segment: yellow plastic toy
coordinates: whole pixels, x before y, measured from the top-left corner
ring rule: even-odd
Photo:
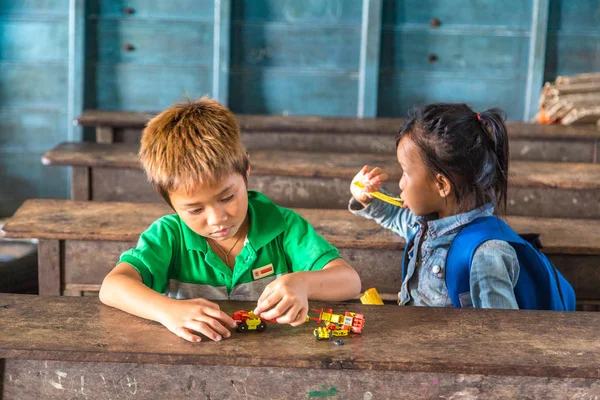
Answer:
[[[372,196],[390,204],[400,207],[404,206],[404,202],[401,198],[397,197],[392,197],[382,193],[378,191],[369,192]],[[355,181],[354,184],[355,185],[360,188],[365,188],[365,186],[362,182]]]
[[[384,303],[381,298],[376,289],[374,288],[369,288],[371,289],[366,290],[360,298],[362,304],[377,305],[384,305]]]
[[[314,330],[314,335],[316,340],[325,339],[332,340],[333,336],[339,337],[340,336],[348,336],[350,330],[344,329],[332,329],[328,326],[323,327],[319,327]]]

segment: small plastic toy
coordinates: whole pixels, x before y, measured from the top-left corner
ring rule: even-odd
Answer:
[[[331,308],[325,311],[322,309],[313,309],[311,310],[319,313],[319,317],[310,317],[310,319],[318,322],[319,323],[323,322],[327,324],[325,327],[316,328],[313,332],[316,340],[323,339],[327,339],[332,340],[333,336],[348,336],[349,332],[358,333],[362,333],[362,329],[364,326],[364,315],[351,312],[346,312],[344,315],[340,314],[334,314]]]
[[[239,310],[239,311],[234,312],[232,317],[237,324],[236,332],[258,331],[260,332],[265,330],[267,326],[265,322],[277,322],[273,320],[266,320],[254,314],[254,312],[252,311]]]
[[[381,298],[376,289],[375,288],[371,288],[367,290],[366,290],[360,298],[362,304],[375,305],[384,305],[384,303]]]
[[[404,200],[398,197],[392,197],[378,191],[369,192],[372,196],[390,204],[400,207],[404,206]],[[362,182],[355,181],[354,184],[355,185],[360,188],[365,188],[365,186]]]
[[[344,345],[344,340],[342,339],[338,339],[332,342],[334,343],[334,344],[338,346]]]

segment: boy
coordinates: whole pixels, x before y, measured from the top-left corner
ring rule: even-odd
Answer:
[[[141,138],[140,159],[148,178],[159,195],[169,204],[176,214],[165,216],[156,221],[141,235],[136,248],[124,252],[117,265],[105,278],[100,291],[100,300],[104,303],[138,316],[159,322],[180,337],[193,342],[201,341],[198,331],[214,341],[231,335],[224,325],[235,327],[235,322],[208,299],[258,300],[255,314],[295,326],[304,322],[308,309],[308,299],[332,301],[343,300],[357,296],[360,291],[360,280],[356,272],[340,258],[338,251],[314,231],[306,221],[293,211],[277,206],[262,194],[246,190],[250,167],[247,153],[241,141],[239,126],[233,114],[217,102],[204,98],[198,101],[174,105],[157,116],[149,122]]]

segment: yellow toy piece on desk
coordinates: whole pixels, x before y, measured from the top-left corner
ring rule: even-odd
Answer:
[[[384,305],[384,303],[381,298],[376,289],[375,288],[371,288],[367,290],[366,290],[362,296],[360,298],[362,304],[377,305]]]
[[[392,197],[377,191],[369,192],[372,196],[390,204],[401,207],[404,205],[404,201],[400,198]],[[362,182],[355,181],[354,184],[355,185],[360,188],[364,190],[365,186]]]

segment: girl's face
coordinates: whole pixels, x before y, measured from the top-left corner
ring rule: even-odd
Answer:
[[[444,187],[439,178],[436,178],[425,165],[421,159],[419,149],[409,137],[405,137],[401,139],[397,148],[397,158],[403,172],[399,185],[401,191],[400,195],[404,201],[404,205],[412,211],[416,216],[423,216],[438,212],[439,219],[452,214],[453,202],[449,201],[448,194],[449,189],[444,193]]]
[[[244,224],[248,209],[248,196],[245,180],[240,174],[232,173],[222,179],[219,183],[209,186],[198,187],[190,193],[183,190],[170,192],[170,199],[174,209],[189,228],[200,235],[218,241],[226,241],[234,236]]]

